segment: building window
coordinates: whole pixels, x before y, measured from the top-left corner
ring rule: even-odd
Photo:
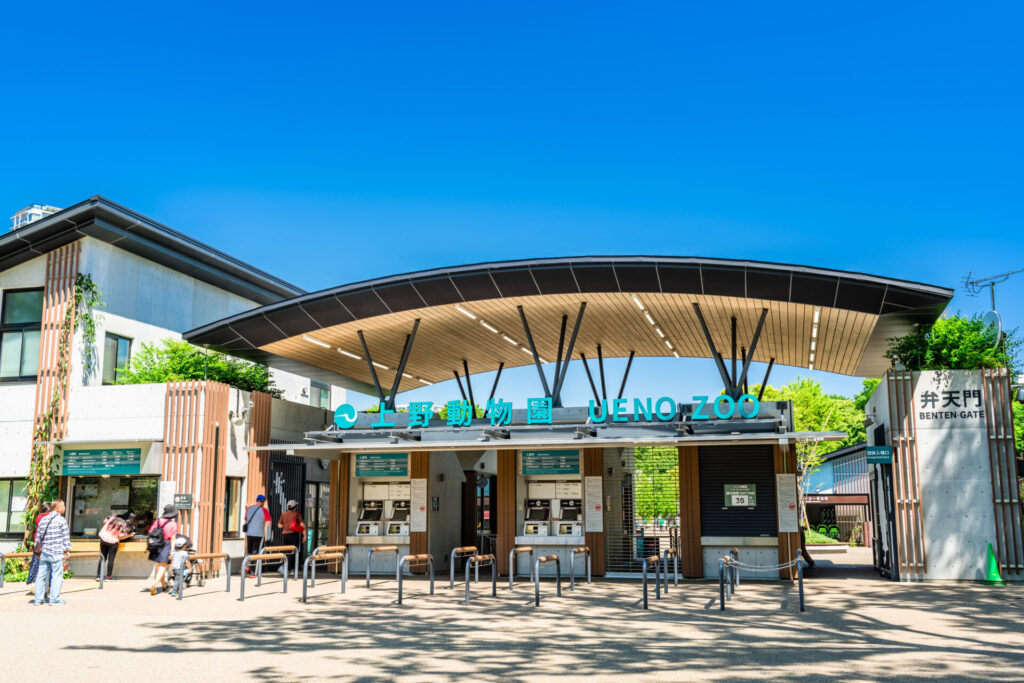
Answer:
[[[326,410],[330,410],[330,388],[325,384],[311,380],[310,393],[310,405],[321,408]]]
[[[3,298],[3,311],[0,320],[0,381],[34,381],[38,373],[41,322],[43,305],[43,289],[6,291]]]
[[[225,497],[224,535],[236,535],[241,533],[241,502],[242,478],[226,478]]]
[[[25,529],[25,523],[24,516],[27,505],[27,480],[0,480],[0,536],[10,536],[21,537]]]
[[[132,513],[137,519],[136,534],[145,534],[157,516],[159,477],[142,475],[122,476],[117,475],[69,477],[69,489],[71,493],[71,503],[68,507],[70,517],[69,524],[72,537],[95,538],[102,527],[103,520],[112,513],[127,518]]]
[[[107,333],[105,339],[102,380],[103,384],[114,384],[121,379],[122,374],[127,368],[130,354],[131,340],[114,334]]]

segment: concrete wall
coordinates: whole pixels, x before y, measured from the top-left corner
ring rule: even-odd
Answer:
[[[428,512],[428,552],[434,556],[435,566],[438,570],[448,568],[448,560],[451,550],[461,544],[462,500],[462,485],[466,478],[455,452],[431,452],[429,458],[428,505],[432,505],[433,498],[438,498],[439,509],[435,512],[431,507]]]
[[[927,572],[901,578],[979,580],[984,578],[987,544],[996,540],[987,431],[983,418],[957,418],[952,419],[916,419],[917,439]],[[983,387],[980,371],[953,370],[915,373],[914,409],[920,413],[923,392],[934,391],[941,397],[944,390],[979,390]],[[884,380],[866,405],[866,412],[876,423],[885,425],[887,440],[891,443],[892,427],[890,423],[887,386]],[[882,523],[879,535],[886,549],[889,542],[887,525]],[[874,445],[874,425],[868,428],[868,443]],[[872,494],[882,495],[877,477]],[[941,401],[935,410],[942,410]]]
[[[28,475],[30,460],[36,388],[34,384],[4,385],[0,387],[0,477],[24,477]]]

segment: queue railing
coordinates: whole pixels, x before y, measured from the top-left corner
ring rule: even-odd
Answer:
[[[661,600],[661,576],[660,578],[661,564],[659,555],[655,554],[642,559],[642,581],[643,591],[642,606],[644,610],[648,609],[648,573],[649,567],[653,565],[655,572],[655,600]]]
[[[336,552],[315,552],[306,558],[303,568],[303,585],[301,602],[307,603],[307,578],[310,574],[310,569],[312,568],[310,587],[315,587],[315,576],[317,563],[322,562],[330,562],[341,561],[342,565],[340,593],[345,594],[349,570],[349,556],[346,546],[333,546],[336,548],[341,548],[341,550]]]
[[[805,612],[805,600],[803,580],[803,572],[806,561],[802,554],[802,550],[798,549],[795,558],[788,562],[771,565],[752,565],[744,563],[738,560],[738,552],[734,550],[719,560],[719,594],[720,610],[725,610],[725,602],[730,600],[739,582],[739,569],[752,572],[777,573],[785,569],[796,566],[797,570],[799,601],[799,608],[800,612]]]
[[[434,559],[432,555],[428,554],[405,555],[398,559],[396,563],[396,572],[398,596],[397,604],[401,605],[403,597],[403,567],[407,565],[427,563],[429,570],[429,594],[434,595]]]
[[[298,567],[300,560],[300,547],[291,545],[282,545],[278,546],[267,546],[262,548],[261,553],[291,553],[294,561],[294,566],[293,579],[298,579]],[[256,573],[260,573],[259,568]]]
[[[312,552],[311,557],[319,554],[334,553],[347,553],[347,546],[343,545],[337,546],[317,546]],[[314,562],[312,565],[310,587],[315,589],[316,578],[318,563]],[[343,569],[347,572],[347,567]],[[346,563],[348,561],[346,557]]]
[[[541,564],[551,562],[555,562],[556,576],[556,593],[557,597],[561,597],[561,584],[560,561],[558,554],[552,554],[552,555],[535,558],[534,565],[535,606],[540,606],[540,578],[539,569]]]
[[[226,564],[225,570],[226,580],[226,586],[225,591],[230,593],[231,575],[231,558],[229,553],[206,553],[191,555],[187,560],[193,564],[193,575],[203,570],[202,565],[206,564],[210,565],[208,571],[213,572],[213,560],[224,560]],[[184,567],[183,569],[175,574],[175,591],[178,601],[182,599],[185,586],[184,579]],[[243,581],[245,580],[243,571]],[[197,564],[201,566],[196,567]]]
[[[470,605],[470,586],[469,571],[471,566],[477,570],[477,577],[480,566],[487,566],[488,562],[491,568],[492,580],[492,597],[496,597],[496,588],[497,570],[495,554],[485,554],[483,555],[475,555],[468,558],[465,567],[465,605]]]
[[[664,592],[668,594],[668,562],[670,555],[673,559],[674,586],[678,588],[679,580],[679,554],[677,548],[668,548],[663,551],[662,564],[662,569],[661,571],[664,584]]]
[[[509,590],[514,590],[514,579],[516,572],[516,559],[519,553],[529,553],[529,560],[528,565],[530,573],[530,580],[533,580],[534,549],[531,547],[513,547],[509,554]]]
[[[453,548],[450,554],[449,566],[450,570],[450,590],[454,590],[455,582],[455,576],[456,558],[462,558],[475,555],[479,552],[477,546],[462,546]],[[477,569],[476,577],[475,581],[479,582],[479,572]]]
[[[570,590],[574,592],[575,582],[575,557],[580,554],[585,555],[586,565],[586,572],[587,584],[591,584],[591,551],[589,547],[585,546],[571,549],[570,554]]]
[[[371,571],[372,557],[375,552],[395,552],[396,558],[399,557],[398,553],[399,551],[398,546],[375,546],[368,549],[366,559],[366,588],[370,588],[371,582]]]
[[[247,555],[243,558],[240,571],[242,575],[239,601],[244,601],[245,595],[245,586],[247,582],[245,578],[246,570],[251,562],[255,561],[258,563],[265,561],[278,559],[283,560],[287,560],[287,555],[279,552],[273,552],[271,553],[261,553],[257,555]],[[288,572],[286,571],[282,573],[283,579],[283,592],[287,593]],[[258,572],[257,587],[261,586],[261,578]]]

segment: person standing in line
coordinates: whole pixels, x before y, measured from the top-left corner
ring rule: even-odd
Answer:
[[[299,552],[289,555],[288,569],[294,571],[300,558],[301,550],[305,543],[306,537],[306,527],[301,513],[297,511],[298,502],[290,499],[287,503],[287,510],[281,514],[277,526],[283,530],[283,544],[297,547]]]
[[[103,525],[99,532],[99,550],[101,557],[98,563],[96,581],[100,580],[100,575],[103,570],[104,560],[106,563],[106,581],[114,581],[113,572],[114,562],[118,551],[120,542],[134,534],[135,522],[135,514],[130,514],[127,520],[112,511],[110,515],[104,520]]]
[[[261,552],[271,521],[271,515],[265,505],[266,497],[262,493],[255,498],[257,502],[246,509],[245,518],[243,525],[243,529],[246,536],[246,555],[255,555]],[[248,574],[251,578],[256,576],[250,567]]]
[[[156,520],[150,528],[147,541],[149,552],[149,559],[155,563],[155,578],[149,589],[150,595],[155,595],[158,590],[162,591],[168,589],[167,575],[172,547],[172,542],[178,532],[178,512],[174,504],[166,504],[160,519]]]
[[[65,566],[69,558],[71,549],[69,529],[64,517],[65,507],[63,500],[55,500],[51,505],[51,511],[41,522],[41,528],[37,525],[34,548],[39,554],[39,566],[35,586],[34,605],[44,604],[44,597],[49,591],[49,605],[62,605],[66,604],[60,596]]]
[[[35,527],[38,531],[40,521],[48,515],[51,511],[50,504],[44,503],[40,506],[40,510],[36,517],[35,523]]]

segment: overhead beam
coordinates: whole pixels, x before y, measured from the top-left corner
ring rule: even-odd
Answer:
[[[704,336],[721,377],[724,388],[728,391],[733,387],[732,382],[721,356],[717,351],[705,320],[698,303],[693,302],[692,305]]]
[[[582,320],[588,303],[584,301],[580,305],[578,313],[564,358],[564,360],[561,364],[560,371],[556,367],[556,375],[553,402],[554,406],[561,406],[561,392],[567,372]],[[565,316],[563,316],[563,335],[564,333]],[[561,354],[561,344],[559,350]]]
[[[357,333],[366,359],[373,383],[381,403],[385,402],[385,397],[377,374],[362,330],[358,330]]]
[[[475,406],[476,406],[471,383],[470,373],[468,369],[468,364],[467,360],[463,359],[463,365],[467,388],[469,395],[469,401],[475,415]]]
[[[524,310],[523,306],[519,305],[517,308],[520,315],[526,337],[541,381],[545,396],[551,398],[552,394],[550,389],[540,361],[540,358],[535,345]]]
[[[601,398],[598,392],[591,373],[589,367],[585,354],[581,351],[580,356],[595,399],[596,404],[601,404]]]
[[[740,378],[736,385],[741,386],[746,384],[746,380],[750,365],[753,359],[754,353],[756,348],[769,310],[765,307],[762,312],[754,333],[747,356],[744,361]]]
[[[758,394],[758,401],[760,402],[764,392],[765,388],[768,383],[769,376],[775,361],[775,358],[770,358],[768,366]]]
[[[396,397],[400,384],[411,350],[420,323],[420,319],[417,318],[414,322],[411,332],[406,337],[402,353],[390,394],[389,394],[386,402],[387,408],[394,411]]]
[[[623,395],[627,379],[630,371],[631,365],[635,355],[635,351],[631,350],[623,376],[617,398],[621,399]]]
[[[597,352],[602,395],[605,401],[607,399],[607,394],[603,361],[602,347],[599,343],[597,346]]]

